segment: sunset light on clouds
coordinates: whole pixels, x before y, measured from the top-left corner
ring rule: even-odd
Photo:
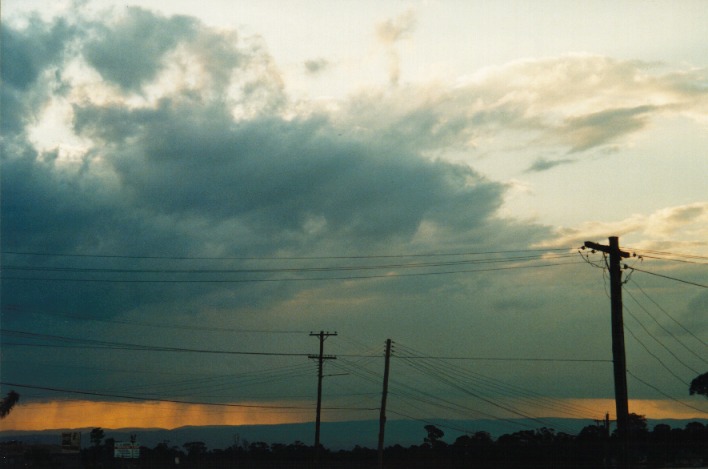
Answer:
[[[73,401],[54,401],[29,404],[23,407],[21,413],[10,414],[1,427],[5,430],[35,430],[96,427],[101,426],[109,428],[157,428],[172,429],[185,426],[246,425],[267,425],[309,422],[313,419],[311,410],[278,410],[213,407],[202,405],[189,405],[159,402],[131,403],[101,402],[77,400]],[[632,400],[630,404],[633,412],[643,415],[650,415],[655,419],[689,419],[696,418],[695,414],[679,404],[664,400]],[[577,399],[562,403],[609,410],[614,408],[614,399]],[[563,413],[555,416],[552,412],[542,414],[546,417],[564,417]],[[335,421],[339,419],[329,417],[324,421]],[[259,404],[255,403],[240,403],[246,406]],[[448,419],[456,416],[449,415]],[[526,409],[532,411],[539,409]]]
[[[604,244],[614,235],[631,254],[623,278],[630,411],[652,418],[708,418],[708,401],[687,394],[689,383],[708,366],[708,198],[708,10],[703,2],[425,1],[292,1],[69,1],[9,0],[2,3],[1,238],[2,253],[0,390],[20,392],[20,402],[0,425],[4,429],[264,424],[313,421],[316,395],[318,331],[338,331],[324,343],[325,353],[338,357],[325,363],[323,421],[378,419],[385,339],[393,339],[390,409],[397,418],[600,418],[614,412],[609,290],[603,255],[578,249],[588,240]]]

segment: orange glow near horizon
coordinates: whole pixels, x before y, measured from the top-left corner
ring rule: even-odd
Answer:
[[[649,419],[708,419],[708,413],[703,413],[685,406],[677,402],[668,400],[630,399],[628,403],[629,411],[631,413],[642,415]],[[609,413],[611,419],[615,419],[615,403],[614,399],[568,399],[564,401],[570,404],[576,404],[600,410],[602,414],[599,418],[603,417],[605,412]]]
[[[253,408],[247,407],[225,407],[157,402],[100,402],[76,400],[18,404],[7,417],[0,422],[0,430],[26,430],[30,431],[94,427],[113,428],[156,428],[171,429],[183,426],[223,425],[260,425],[308,422],[314,420],[314,410]],[[708,416],[671,401],[659,400],[630,400],[629,406],[630,412],[643,415],[650,419],[704,419]],[[614,399],[565,399],[558,402],[580,405],[586,408],[597,409],[597,415],[578,417],[591,419],[601,419],[607,411],[614,420]],[[358,420],[361,415],[351,417],[339,415],[338,420]],[[533,413],[542,417],[569,417],[566,415],[555,415],[536,413],[529,409]],[[306,404],[280,403],[266,405],[284,405],[307,406]],[[258,405],[257,402],[243,405]],[[324,416],[322,420],[333,420]]]
[[[83,428],[87,427],[120,428],[157,428],[170,429],[186,426],[225,425],[259,425],[306,422],[312,420],[314,411],[294,409],[274,409],[251,407],[242,407],[212,406],[196,404],[181,404],[165,402],[102,402],[78,401],[55,401],[25,404],[18,404],[7,417],[0,422],[0,430],[37,430]],[[290,403],[286,404],[269,403],[266,405],[299,405]],[[244,405],[258,405],[258,403],[249,403]]]

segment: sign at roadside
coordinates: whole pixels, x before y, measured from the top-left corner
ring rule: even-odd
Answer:
[[[62,451],[69,451],[76,452],[80,451],[81,445],[81,432],[66,432],[61,434],[61,445]]]
[[[124,459],[135,459],[140,457],[140,444],[136,442],[115,442],[114,447],[114,457]]]

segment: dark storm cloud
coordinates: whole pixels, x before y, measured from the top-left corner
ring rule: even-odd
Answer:
[[[128,139],[133,143],[116,151],[107,150],[106,155],[132,204],[160,214],[186,214],[210,220],[236,219],[256,232],[267,231],[275,247],[336,236],[350,243],[385,243],[410,240],[424,219],[469,228],[482,223],[498,207],[502,186],[484,180],[468,168],[441,162],[432,162],[403,150],[392,152],[388,146],[340,139],[323,116],[285,121],[274,117],[235,123],[219,106],[197,106],[192,102],[163,101],[157,109],[136,111],[92,107],[76,109],[77,128],[83,135],[107,139],[107,149]],[[314,219],[322,221],[318,231],[306,236],[308,223]]]
[[[501,202],[504,186],[484,179],[468,167],[424,158],[409,140],[414,134],[421,143],[428,134],[427,149],[452,138],[463,126],[450,124],[438,131],[439,112],[422,108],[401,117],[397,126],[383,126],[376,136],[343,134],[326,114],[286,119],[274,112],[284,103],[282,84],[261,44],[239,43],[186,18],[166,18],[134,8],[112,26],[82,25],[84,46],[75,49],[107,79],[132,92],[158,78],[166,56],[187,39],[211,45],[197,55],[206,89],[176,88],[148,107],[124,103],[118,96],[107,105],[73,99],[74,132],[94,143],[79,163],[63,161],[56,152],[39,153],[27,141],[5,142],[2,181],[2,250],[57,253],[122,253],[131,255],[240,256],[335,254],[431,248],[413,244],[422,226],[435,227],[436,239],[426,241],[437,246],[474,242],[481,245],[493,237],[494,214]],[[295,294],[302,286],[264,284],[244,286],[153,286],[147,290],[124,284],[58,283],[45,286],[17,281],[2,283],[7,302],[60,311],[110,315],[133,310],[191,310],[209,297],[209,305],[240,309],[276,302]],[[236,85],[237,92],[227,98],[226,88]],[[137,260],[129,267],[138,268],[147,262]],[[42,261],[54,266],[58,259]]]
[[[2,115],[0,127],[4,136],[21,132],[35,110],[42,104],[49,94],[47,89],[33,90],[43,73],[51,67],[59,64],[68,40],[75,34],[74,28],[61,19],[51,23],[46,23],[33,16],[25,28],[17,29],[4,23],[0,29],[0,67]]]
[[[20,31],[9,26],[2,26],[0,49],[2,53],[0,75],[2,79],[3,87],[9,86],[16,89],[25,90],[32,86],[36,81],[41,72],[49,65],[57,62],[61,55],[67,38],[72,34],[72,28],[68,26],[66,22],[59,20],[51,24],[45,23],[34,17],[25,28]]]
[[[196,21],[190,18],[179,16],[167,18],[161,17],[140,8],[130,7],[124,17],[116,24],[110,27],[97,27],[97,38],[83,46],[86,59],[106,80],[114,83],[129,91],[137,91],[146,82],[154,78],[164,65],[163,61],[165,54],[181,41],[188,41],[195,36]]]

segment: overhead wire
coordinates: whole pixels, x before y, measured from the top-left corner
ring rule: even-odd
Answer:
[[[249,404],[227,403],[217,403],[205,401],[201,401],[170,399],[151,397],[144,397],[131,395],[111,393],[105,393],[81,390],[43,386],[20,383],[8,382],[2,381],[0,385],[20,388],[40,390],[60,393],[81,395],[97,397],[105,397],[140,401],[163,402],[179,404],[198,405],[221,407],[244,408],[287,410],[313,410],[314,406],[296,406]],[[371,408],[349,408],[346,410],[363,410],[367,411],[376,410]],[[331,408],[323,407],[323,409],[341,410],[343,407],[333,407]]]
[[[670,355],[678,362],[686,368],[695,374],[699,374],[699,372],[687,364],[682,360],[671,350],[642,323],[642,321],[627,308],[625,306],[625,311],[629,314],[644,331],[651,338],[657,343]]]
[[[121,342],[103,341],[91,339],[69,337],[35,333],[24,331],[1,329],[0,334],[11,337],[31,339],[51,340],[73,344],[77,344],[82,347],[89,347],[101,349],[120,350],[132,350],[158,352],[201,353],[208,354],[247,355],[261,356],[306,357],[311,354],[306,353],[284,352],[272,352],[238,351],[188,348],[178,347],[154,346]],[[51,344],[37,344],[37,346],[54,346]],[[36,344],[14,344],[19,345],[32,346]]]
[[[563,404],[556,404],[554,400],[540,394],[518,386],[512,385],[488,376],[448,363],[442,359],[428,362],[438,370],[445,371],[452,377],[456,379],[465,380],[477,386],[488,389],[494,394],[500,393],[507,396],[518,398],[522,398],[536,405],[540,402],[544,403],[546,407],[555,407],[558,409],[565,409],[564,413],[568,414],[567,409],[573,410],[573,416],[577,416],[579,412],[594,412],[594,410],[584,406]]]
[[[452,388],[486,403],[494,407],[507,412],[512,415],[531,420],[542,425],[547,426],[547,422],[517,408],[513,405],[507,403],[503,403],[496,399],[486,396],[480,392],[461,385],[458,381],[431,365],[419,362],[415,362],[415,368],[421,371]],[[498,415],[488,414],[493,416],[497,419],[502,417]]]
[[[708,360],[707,360],[695,352],[668,329],[661,324],[638,300],[630,291],[625,289],[627,293],[637,304],[662,330],[672,338],[687,351],[700,360],[707,364],[708,364]],[[637,317],[633,315],[634,319],[639,323],[647,333],[649,335],[663,347],[680,362],[682,361],[676,357],[674,353],[670,351],[666,345],[664,344],[645,327],[641,323]],[[685,363],[684,366],[688,367]],[[692,371],[696,371],[692,369]]]
[[[703,284],[670,276],[649,271],[645,270],[635,267],[628,267],[629,269],[640,272],[659,277],[690,285],[699,287],[704,288],[708,288],[708,284]]]
[[[511,404],[501,403],[487,396],[484,392],[482,388],[490,386],[490,382],[494,384],[490,387],[495,391],[488,394],[498,395],[500,389],[507,390],[507,396],[512,388],[508,386],[502,386],[501,382],[485,377],[487,381],[485,385],[480,385],[484,382],[480,378],[466,371],[461,373],[461,369],[453,367],[437,361],[407,362],[406,363],[455,389],[515,415],[536,421],[545,425],[547,423],[541,419],[526,412],[522,411]],[[460,382],[470,382],[474,391],[468,387],[462,386]],[[519,400],[518,387],[513,396]]]
[[[392,269],[414,269],[432,267],[443,267],[461,265],[517,262],[546,259],[561,259],[575,256],[571,254],[559,254],[545,255],[521,256],[486,259],[471,259],[448,261],[385,264],[300,267],[256,268],[222,269],[206,269],[200,268],[184,269],[162,268],[108,268],[32,266],[3,265],[1,270],[16,271],[59,272],[82,273],[122,273],[133,274],[137,273],[160,274],[210,274],[257,273],[288,273],[371,270]]]
[[[431,257],[466,256],[534,252],[568,251],[572,248],[539,248],[537,249],[527,249],[484,251],[477,252],[473,251],[453,252],[406,253],[373,255],[358,255],[318,256],[205,256],[147,256],[111,254],[89,254],[71,253],[15,251],[11,250],[0,252],[6,254],[30,256],[53,257],[107,258],[113,258],[137,260],[141,259],[160,260],[317,260],[340,259],[370,259]]]
[[[642,294],[648,298],[660,311],[677,325],[685,332],[691,336],[705,346],[708,347],[708,342],[704,341],[694,334],[691,330],[686,327],[676,319],[664,308],[660,305],[634,280],[632,280],[632,284],[638,288]]]
[[[628,326],[626,322],[624,324],[624,328],[645,351],[660,364],[662,368],[663,368],[677,380],[686,386],[688,386],[688,382],[679,376],[659,358],[656,354],[651,351],[647,345],[642,342],[632,330]],[[625,311],[627,308],[625,305]]]
[[[664,392],[660,389],[652,384],[640,378],[633,373],[629,370],[626,370],[627,374],[628,374],[633,378],[648,387],[654,390],[670,400],[675,402],[690,409],[695,410],[703,414],[708,414],[708,411],[699,408],[691,405],[668,394]]]
[[[46,317],[114,324],[149,327],[163,329],[170,329],[194,331],[223,332],[244,334],[248,333],[261,334],[305,334],[309,332],[305,330],[256,329],[250,329],[227,327],[213,327],[201,326],[197,324],[176,324],[167,322],[157,323],[124,319],[113,319],[53,312],[40,311],[21,307],[17,305],[2,305],[2,310],[6,312],[39,315]],[[11,315],[6,316],[4,312],[2,317],[13,319]]]
[[[664,251],[647,249],[643,248],[640,249],[628,247],[625,247],[625,249],[632,251],[643,257],[649,257],[646,253],[654,254],[658,257],[652,257],[656,259],[669,260],[676,260],[678,259],[671,259],[675,257],[691,259],[704,260],[708,261],[708,256],[698,255],[694,254],[676,253]]]
[[[77,278],[40,277],[23,277],[1,276],[0,280],[35,281],[63,282],[98,283],[170,284],[221,284],[299,282],[322,281],[376,279],[392,279],[399,278],[474,273],[555,267],[573,265],[580,262],[549,262],[541,264],[523,265],[489,268],[435,271],[431,272],[397,273],[388,272],[383,274],[321,277],[312,277],[290,278],[286,277],[272,278],[224,279],[113,279]]]
[[[454,367],[446,363],[436,362],[432,365],[441,370],[446,371],[453,378],[467,382],[482,389],[488,390],[491,394],[500,395],[520,400],[531,406],[549,409],[573,417],[585,416],[589,413],[592,414],[596,410],[580,405],[574,404],[570,404],[543,395],[518,386],[513,385],[476,372],[458,367]]]

